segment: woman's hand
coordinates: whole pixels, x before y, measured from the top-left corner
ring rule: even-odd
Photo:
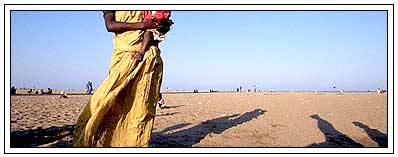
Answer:
[[[104,17],[106,28],[108,32],[117,32],[117,33],[134,30],[144,30],[148,29],[157,28],[159,24],[156,23],[154,19],[141,22],[129,23],[121,22],[117,22],[115,19],[115,13],[113,12],[106,12],[104,15]]]
[[[134,59],[138,62],[142,61],[144,56],[144,54],[142,53],[137,53],[133,56],[133,60]]]
[[[155,19],[148,19],[150,20],[145,20],[141,23],[143,24],[142,28],[145,29],[154,29],[159,27],[159,25],[156,21]]]

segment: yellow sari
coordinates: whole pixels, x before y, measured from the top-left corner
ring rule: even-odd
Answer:
[[[135,30],[116,34],[113,40],[114,47],[113,54],[109,71],[109,75],[95,92],[79,117],[77,123],[73,141],[76,147],[148,147],[153,126],[156,108],[155,104],[159,95],[162,78],[163,64],[160,55],[160,51],[157,46],[151,46],[145,54],[143,61],[137,63],[133,58],[134,55],[141,47],[143,31],[139,30]],[[116,21],[130,23],[143,21],[143,11],[116,11],[115,16]]]

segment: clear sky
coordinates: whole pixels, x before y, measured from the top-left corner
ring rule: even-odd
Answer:
[[[238,11],[176,11],[171,14],[175,24],[167,35],[166,40],[160,44],[162,58],[164,62],[164,74],[162,89],[181,90],[207,90],[211,89],[220,90],[234,90],[241,85],[245,89],[256,87],[263,91],[271,89],[283,91],[296,90],[331,90],[334,84],[337,89],[352,90],[373,90],[387,87],[387,29],[386,12],[378,11]],[[11,81],[13,86],[33,88],[83,89],[87,81],[91,80],[96,88],[106,78],[112,53],[112,42],[113,34],[106,31],[101,11],[13,11],[11,15]]]

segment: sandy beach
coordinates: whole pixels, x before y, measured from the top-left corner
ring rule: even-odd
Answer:
[[[157,109],[154,128],[150,147],[386,147],[387,141],[387,94],[378,94],[374,92],[348,92],[344,93],[322,92],[223,92],[219,93],[164,93],[165,109]],[[80,113],[90,98],[90,95],[78,94],[74,93],[67,98],[59,98],[59,95],[17,95],[11,96],[11,147],[70,147],[75,123]]]

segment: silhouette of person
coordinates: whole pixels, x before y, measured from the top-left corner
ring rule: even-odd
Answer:
[[[332,124],[325,120],[321,118],[316,114],[309,116],[317,121],[318,127],[324,134],[326,141],[322,143],[314,143],[308,146],[311,147],[363,147],[363,145],[357,142],[345,135],[334,128]]]
[[[158,102],[157,100],[157,105],[155,106],[157,106],[161,109],[162,109],[165,107],[163,106],[165,103],[161,93],[159,93]]]
[[[60,94],[60,98],[68,98],[67,93],[63,91],[61,91]]]
[[[359,122],[353,122],[353,124],[363,129],[364,129],[370,138],[377,143],[381,147],[387,148],[388,146],[388,141],[387,134],[385,134],[375,129],[370,128],[366,125]]]
[[[48,87],[47,92],[44,93],[46,94],[52,94],[52,90],[53,89],[49,88]]]
[[[11,88],[11,92],[10,93],[11,95],[15,95],[16,93],[16,89],[13,85]]]
[[[195,144],[198,143],[208,135],[212,133],[216,134],[220,134],[227,130],[231,128],[250,121],[264,114],[266,110],[259,109],[255,109],[255,110],[241,114],[235,114],[221,117],[205,121],[197,125],[190,128],[178,131],[168,134],[163,134],[166,132],[171,130],[176,129],[189,125],[191,123],[185,123],[174,126],[167,128],[162,131],[154,133],[154,137],[151,140],[152,145],[156,147],[190,147]]]
[[[87,91],[86,89],[86,94],[91,94],[92,90],[93,90],[92,83],[93,82],[88,81],[87,85],[86,83],[86,87]]]

